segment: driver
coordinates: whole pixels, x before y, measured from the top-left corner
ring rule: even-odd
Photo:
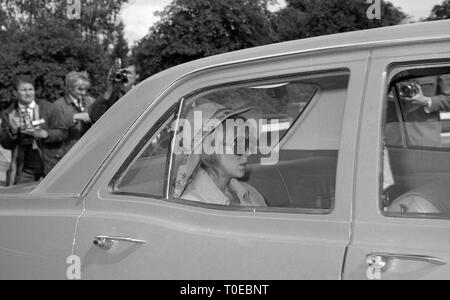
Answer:
[[[241,115],[252,108],[234,111],[215,103],[207,103],[199,106],[194,110],[201,111],[204,118],[203,125],[203,131],[194,135],[202,134],[201,144],[192,146],[191,153],[187,158],[184,165],[179,168],[174,196],[180,198],[191,201],[230,206],[268,207],[264,197],[254,188],[241,180],[246,176],[249,154],[249,139],[248,135],[243,136],[235,133],[235,126],[224,126],[227,120],[244,120]],[[197,147],[211,145],[217,142],[222,143],[218,149],[224,149],[223,153],[206,154],[204,150],[199,154],[195,154]],[[221,123],[211,128],[205,128],[209,120],[217,120]],[[186,121],[193,121],[193,110]],[[245,151],[239,151],[242,147],[245,146]]]

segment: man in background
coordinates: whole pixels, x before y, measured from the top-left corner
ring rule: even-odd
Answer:
[[[7,173],[9,169],[11,161],[11,151],[0,146],[0,185],[6,185],[6,179]],[[10,107],[11,103],[9,100],[2,98],[0,100],[0,116]],[[1,126],[1,118],[0,120],[0,128]]]
[[[18,184],[38,181],[46,175],[55,166],[58,161],[56,158],[60,150],[62,141],[68,136],[60,114],[50,102],[44,101],[36,101],[35,96],[34,81],[28,77],[19,77],[16,81],[16,97],[19,100],[2,113],[0,135],[0,143],[4,148],[12,151],[10,167],[8,171],[7,186]]]
[[[107,88],[102,98],[98,99],[92,106],[90,113],[90,116],[93,122],[98,121],[107,110],[108,110],[120,99],[135,86],[139,78],[139,76],[137,72],[137,68],[135,64],[130,64],[130,65],[122,69],[113,68],[109,73],[107,83]],[[123,76],[115,76],[117,71],[119,75],[121,70],[125,72],[122,72]]]

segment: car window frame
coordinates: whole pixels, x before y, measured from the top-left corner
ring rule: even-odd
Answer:
[[[160,200],[165,200],[168,183],[164,180],[163,196],[157,195],[136,193],[122,192],[118,192],[118,186],[126,173],[133,165],[137,157],[145,148],[148,144],[155,136],[171,116],[175,117],[173,121],[177,121],[179,116],[178,115],[181,102],[179,100],[166,111],[164,113],[129,154],[108,184],[108,193],[113,195],[130,196],[159,199]],[[165,179],[168,174],[168,165],[170,162],[170,158],[173,148],[172,144],[173,136],[172,134],[169,151],[166,156]]]

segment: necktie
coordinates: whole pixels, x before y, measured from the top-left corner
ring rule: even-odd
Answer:
[[[28,106],[20,109],[20,115],[22,124],[22,129],[24,129],[25,130],[33,127],[32,122],[32,116],[33,112],[31,111],[30,113],[31,108],[29,108]]]
[[[76,103],[76,106],[80,112],[84,112],[84,108],[83,101],[85,99],[80,99],[82,100],[78,100]]]

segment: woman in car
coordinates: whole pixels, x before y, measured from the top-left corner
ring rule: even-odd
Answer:
[[[188,115],[186,122],[192,122],[189,127],[194,128],[193,123],[195,111],[202,113],[202,132],[192,132],[193,139],[189,142],[191,152],[178,170],[178,174],[174,196],[185,200],[229,206],[268,207],[264,197],[254,188],[241,180],[246,175],[249,155],[249,137],[245,130],[236,130],[235,124],[244,124],[244,122],[226,122],[230,120],[246,121],[241,115],[252,108],[242,109],[238,111],[226,108],[218,104],[210,102],[199,106]],[[204,151],[208,147],[212,147],[216,151]],[[196,140],[202,141],[195,145]],[[234,125],[227,127],[227,123]]]

